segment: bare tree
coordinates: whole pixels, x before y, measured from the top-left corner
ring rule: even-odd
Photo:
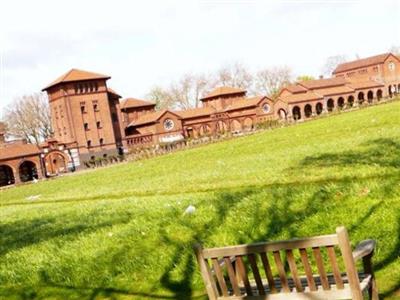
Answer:
[[[147,95],[148,99],[153,100],[157,104],[157,109],[164,109],[168,108],[175,109],[187,109],[199,106],[201,97],[205,95],[210,89],[212,80],[208,79],[204,74],[184,74],[180,80],[171,84],[168,88],[164,88],[157,86],[152,89]]]
[[[4,119],[7,125],[8,133],[14,136],[19,136],[24,138],[29,142],[38,144],[52,135],[50,110],[47,97],[44,93],[37,93],[30,95],[25,95],[14,100],[14,103],[10,104],[5,110]]]
[[[347,59],[345,55],[335,55],[337,56],[332,56],[328,57],[325,64],[322,69],[322,73],[327,76],[331,76],[332,74],[332,73],[338,65],[347,61]]]
[[[223,86],[227,86],[239,88],[248,90],[252,91],[254,82],[254,77],[252,73],[248,69],[246,66],[237,62],[232,64],[223,66],[222,68],[218,70],[215,77],[215,81],[212,85],[216,86],[218,85]]]
[[[281,88],[291,83],[292,77],[292,72],[290,68],[286,66],[281,67],[275,67],[263,69],[257,72],[255,76],[255,82],[256,92],[260,94],[267,95],[273,98],[275,97]]]

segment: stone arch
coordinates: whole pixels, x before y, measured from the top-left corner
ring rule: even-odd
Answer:
[[[339,97],[337,101],[337,107],[341,110],[343,109],[345,105],[345,101],[343,97]]]
[[[287,113],[285,109],[281,108],[278,110],[278,115],[281,120],[286,120],[287,118]]]
[[[361,104],[363,103],[365,99],[364,98],[364,93],[363,92],[359,92],[357,97],[358,99],[358,103]]]
[[[330,113],[331,112],[333,111],[335,106],[334,104],[334,100],[331,98],[330,97],[327,101],[327,109]]]
[[[294,106],[292,110],[293,118],[295,120],[300,120],[301,118],[301,111],[299,106]]]
[[[50,151],[52,152],[47,153],[44,159],[46,171],[46,175],[49,176],[57,175],[61,173],[66,173],[68,170],[68,160],[69,162],[68,156],[64,153],[60,151]]]
[[[312,106],[310,104],[306,104],[304,108],[304,114],[306,118],[310,118],[312,115]]]
[[[12,185],[10,184],[15,184],[15,181],[14,172],[13,168],[8,165],[4,164],[0,165],[0,187],[3,186]]]
[[[38,172],[37,167],[35,163],[29,160],[24,160],[26,161],[21,162],[18,169],[19,175],[21,182],[26,182],[38,179]]]
[[[348,106],[349,107],[353,107],[354,103],[354,96],[352,95],[351,94],[348,98],[347,102]]]
[[[235,119],[234,118],[231,122],[230,126],[231,132],[240,132],[242,130],[242,126],[239,120]]]
[[[377,100],[380,101],[382,99],[383,95],[383,91],[380,89],[378,89],[377,92]]]
[[[371,90],[369,90],[367,94],[368,103],[372,103],[373,101],[373,91]]]
[[[315,107],[316,114],[319,115],[323,112],[323,104],[320,102],[318,102]]]
[[[245,117],[243,124],[243,129],[247,131],[252,130],[253,128],[253,122],[252,118],[248,118],[250,117],[246,118]]]

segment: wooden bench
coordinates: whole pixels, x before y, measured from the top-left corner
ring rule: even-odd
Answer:
[[[311,299],[315,300],[338,299],[363,299],[363,294],[368,293],[370,299],[379,299],[371,262],[375,246],[375,241],[367,240],[360,243],[352,253],[352,251],[347,231],[343,226],[336,229],[336,234],[274,242],[269,242],[216,248],[204,249],[199,245],[195,246],[196,256],[209,298],[210,299],[265,299],[272,300],[295,299]],[[357,272],[356,262],[362,258],[363,272]]]

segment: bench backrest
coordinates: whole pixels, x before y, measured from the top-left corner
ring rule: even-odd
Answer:
[[[319,289],[330,290],[330,280],[334,280],[337,289],[343,289],[344,285],[339,265],[344,265],[353,298],[358,298],[361,292],[357,273],[347,232],[343,226],[336,229],[336,234],[283,241],[259,243],[218,248],[203,249],[199,246],[196,247],[196,254],[204,282],[210,299],[236,297],[271,294],[282,292],[286,293],[291,292],[291,286],[298,292],[305,292],[305,284],[311,292]],[[269,282],[267,290],[262,282]],[[328,279],[328,271],[334,275]],[[312,275],[318,275],[319,281]],[[343,259],[343,264],[339,261]],[[256,285],[256,290],[252,289]]]

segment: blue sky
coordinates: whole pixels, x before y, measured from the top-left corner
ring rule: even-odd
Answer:
[[[387,52],[392,46],[400,46],[400,1],[233,1],[167,1],[117,1],[61,1],[47,0],[26,1],[14,0],[1,3],[0,12],[0,110],[18,96],[39,91],[51,81],[73,67],[111,75],[109,85],[124,96],[143,97],[150,88],[156,84],[167,85],[187,72],[211,72],[219,69],[222,65],[238,61],[252,69],[280,65],[286,65],[292,68],[295,74],[319,75],[327,57],[342,54],[351,59]]]

